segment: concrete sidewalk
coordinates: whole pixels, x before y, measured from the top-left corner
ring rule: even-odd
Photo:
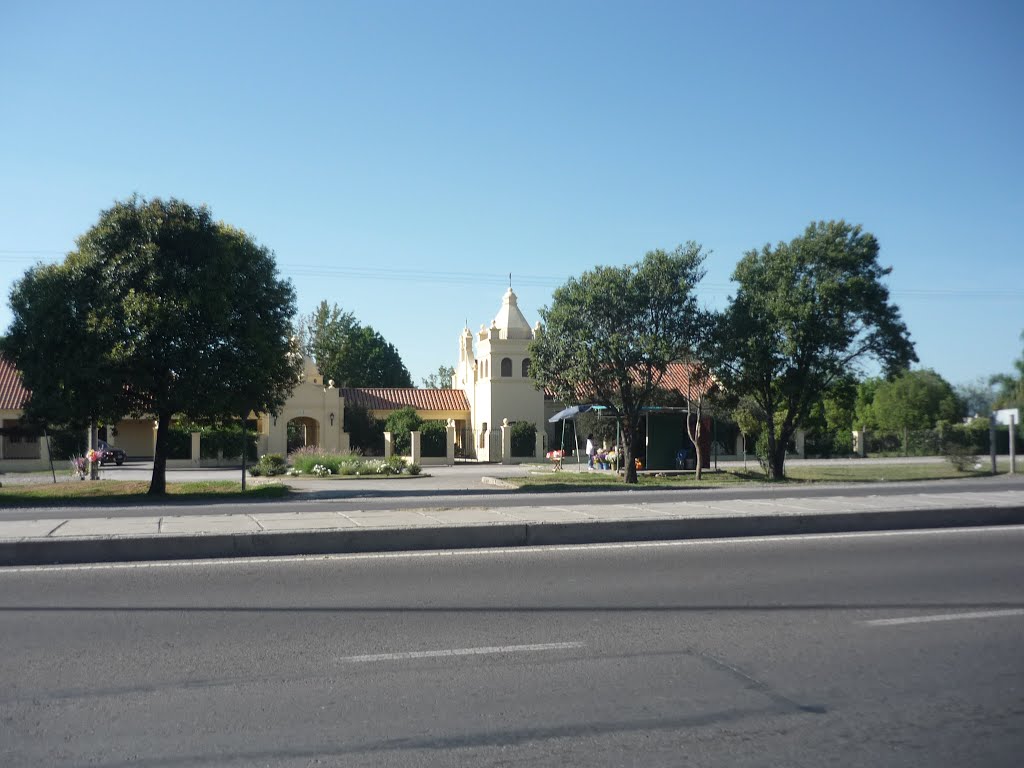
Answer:
[[[1024,524],[1024,490],[983,491],[859,497],[843,495],[838,488],[836,495],[824,498],[786,498],[712,501],[674,501],[601,505],[559,505],[557,496],[538,497],[536,506],[510,507],[482,505],[473,508],[346,511],[259,512],[257,505],[247,514],[20,520],[0,521],[0,566],[49,564],[448,549],[684,539],[990,525]]]

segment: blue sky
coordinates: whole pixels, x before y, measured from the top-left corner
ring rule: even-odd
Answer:
[[[598,264],[631,264],[648,250],[694,240],[712,251],[700,296],[712,307],[725,304],[735,263],[748,250],[798,236],[811,220],[846,218],[878,236],[894,301],[900,305],[922,361],[956,384],[1010,369],[1024,324],[1024,250],[1017,232],[1024,219],[1024,7],[1020,2],[443,2],[42,2],[0,5],[0,288],[5,299],[13,282],[35,261],[58,261],[109,204],[135,192],[208,204],[215,217],[245,229],[276,253],[281,275],[293,279],[304,314],[325,299],[355,313],[396,345],[416,380],[457,358],[457,335],[494,317],[510,273],[523,311],[532,322],[560,283]],[[0,330],[12,319],[4,299]]]

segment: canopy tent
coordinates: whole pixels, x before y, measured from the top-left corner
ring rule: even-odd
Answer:
[[[563,409],[549,418],[549,423],[554,423],[562,420],[562,432],[561,449],[564,455],[565,431],[565,420],[572,420],[574,424],[574,444],[578,439],[576,436],[575,420],[579,414],[591,411],[602,411],[609,410],[606,406],[591,404],[569,406]],[[577,464],[580,465],[579,445],[574,446],[574,452],[577,458]],[[616,445],[618,445],[618,420],[616,423]],[[614,409],[610,412],[615,413]]]

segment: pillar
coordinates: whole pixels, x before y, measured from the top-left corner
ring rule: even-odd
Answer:
[[[539,460],[544,458],[545,453],[544,448],[544,442],[545,434],[543,430],[538,430],[535,436],[535,445],[534,458]]]
[[[801,458],[806,458],[805,450],[806,434],[805,430],[800,429],[795,432],[795,447],[797,455]]]
[[[385,431],[384,434],[384,459],[390,458],[393,452],[393,436],[391,432]]]
[[[446,434],[446,461],[448,465],[454,465],[456,433],[455,419],[450,419],[447,421]]]
[[[411,454],[410,458],[412,464],[420,464],[422,459],[421,446],[421,432],[417,430],[418,431],[411,431],[410,436]]]
[[[501,424],[501,464],[512,464],[511,447],[511,435],[512,429],[506,417]]]
[[[198,468],[201,464],[201,450],[200,446],[201,432],[192,432],[190,436],[191,440],[190,455],[192,465]]]

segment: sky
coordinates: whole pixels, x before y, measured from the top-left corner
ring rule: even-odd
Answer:
[[[694,240],[711,252],[697,294],[708,307],[722,308],[733,291],[731,272],[745,252],[799,236],[812,220],[845,219],[876,235],[893,300],[900,308],[921,362],[957,385],[1009,370],[1022,351],[1024,316],[1024,5],[1016,0],[804,2],[532,2],[228,2],[35,2],[0,3],[0,333],[12,320],[7,298],[14,282],[34,263],[60,261],[105,208],[136,193],[208,205],[215,218],[244,229],[275,253],[280,275],[293,281],[303,315],[325,300],[353,313],[395,345],[416,381],[457,360],[459,331],[491,323],[510,280],[531,324],[559,284],[596,266],[634,264],[648,251]]]

